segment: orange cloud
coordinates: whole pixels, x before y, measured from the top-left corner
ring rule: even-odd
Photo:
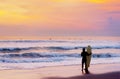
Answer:
[[[14,27],[12,26],[19,27],[22,25],[25,27],[30,27],[28,28],[32,31],[31,32],[35,32],[36,30],[41,29],[53,30],[62,31],[62,30],[69,31],[75,31],[89,30],[99,30],[104,29],[105,25],[109,16],[110,15],[104,14],[111,11],[117,11],[119,10],[119,6],[114,6],[116,2],[117,3],[120,1],[110,0],[5,0],[0,3],[0,24],[3,25],[7,25],[6,28],[7,28],[9,24],[9,27]],[[33,30],[34,28],[34,31]]]
[[[97,3],[105,3],[109,1],[110,0],[87,0],[88,2]]]
[[[41,12],[45,10],[41,8],[37,8],[33,5],[30,5],[26,7],[24,7],[21,5],[22,6],[18,5],[14,5],[10,3],[11,4],[6,3],[2,3],[0,6],[0,16],[1,20],[0,18],[0,24],[6,24],[7,22],[8,26],[10,24],[16,24],[25,23],[29,22],[27,23],[32,22],[34,22],[39,20],[39,22],[43,22],[44,21],[46,17],[45,17],[44,13]]]

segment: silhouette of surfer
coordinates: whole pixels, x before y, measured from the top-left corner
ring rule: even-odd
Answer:
[[[85,64],[85,72],[88,74],[89,73],[88,68],[90,66],[91,56],[92,52],[91,51],[91,46],[89,45],[88,44],[87,51],[85,51],[85,48],[83,48],[81,53],[82,59],[82,71],[83,73],[84,66]]]
[[[87,55],[88,55],[86,51],[85,52],[85,48],[83,48],[81,53],[82,59],[82,72],[85,64],[85,70],[88,70],[87,63]]]

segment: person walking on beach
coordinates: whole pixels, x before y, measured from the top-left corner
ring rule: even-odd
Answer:
[[[87,66],[86,64],[87,68],[90,67],[91,57],[92,53],[92,49],[90,45],[88,45],[87,50],[88,55],[87,55],[86,59],[87,57],[87,63],[86,61]]]
[[[82,59],[82,72],[85,64],[85,70],[88,70],[87,63],[87,55],[88,55],[86,51],[85,52],[85,48],[83,48],[81,53]]]

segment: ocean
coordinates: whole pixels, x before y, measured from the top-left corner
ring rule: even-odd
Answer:
[[[52,66],[56,66],[77,65],[81,65],[81,52],[83,47],[88,47],[86,46],[91,45],[92,49],[92,57],[91,64],[111,64],[120,63],[120,37],[71,37],[69,38],[67,37],[63,39],[62,38],[56,39],[51,37],[50,39],[46,39],[28,40],[30,39],[25,40],[21,39],[13,40],[0,40],[0,69],[32,69],[46,67]]]

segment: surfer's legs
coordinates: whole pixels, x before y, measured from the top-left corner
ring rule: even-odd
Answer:
[[[84,68],[84,64],[86,69],[86,60],[84,59],[82,59],[82,72]]]
[[[84,65],[84,61],[82,59],[82,70],[83,72]]]

